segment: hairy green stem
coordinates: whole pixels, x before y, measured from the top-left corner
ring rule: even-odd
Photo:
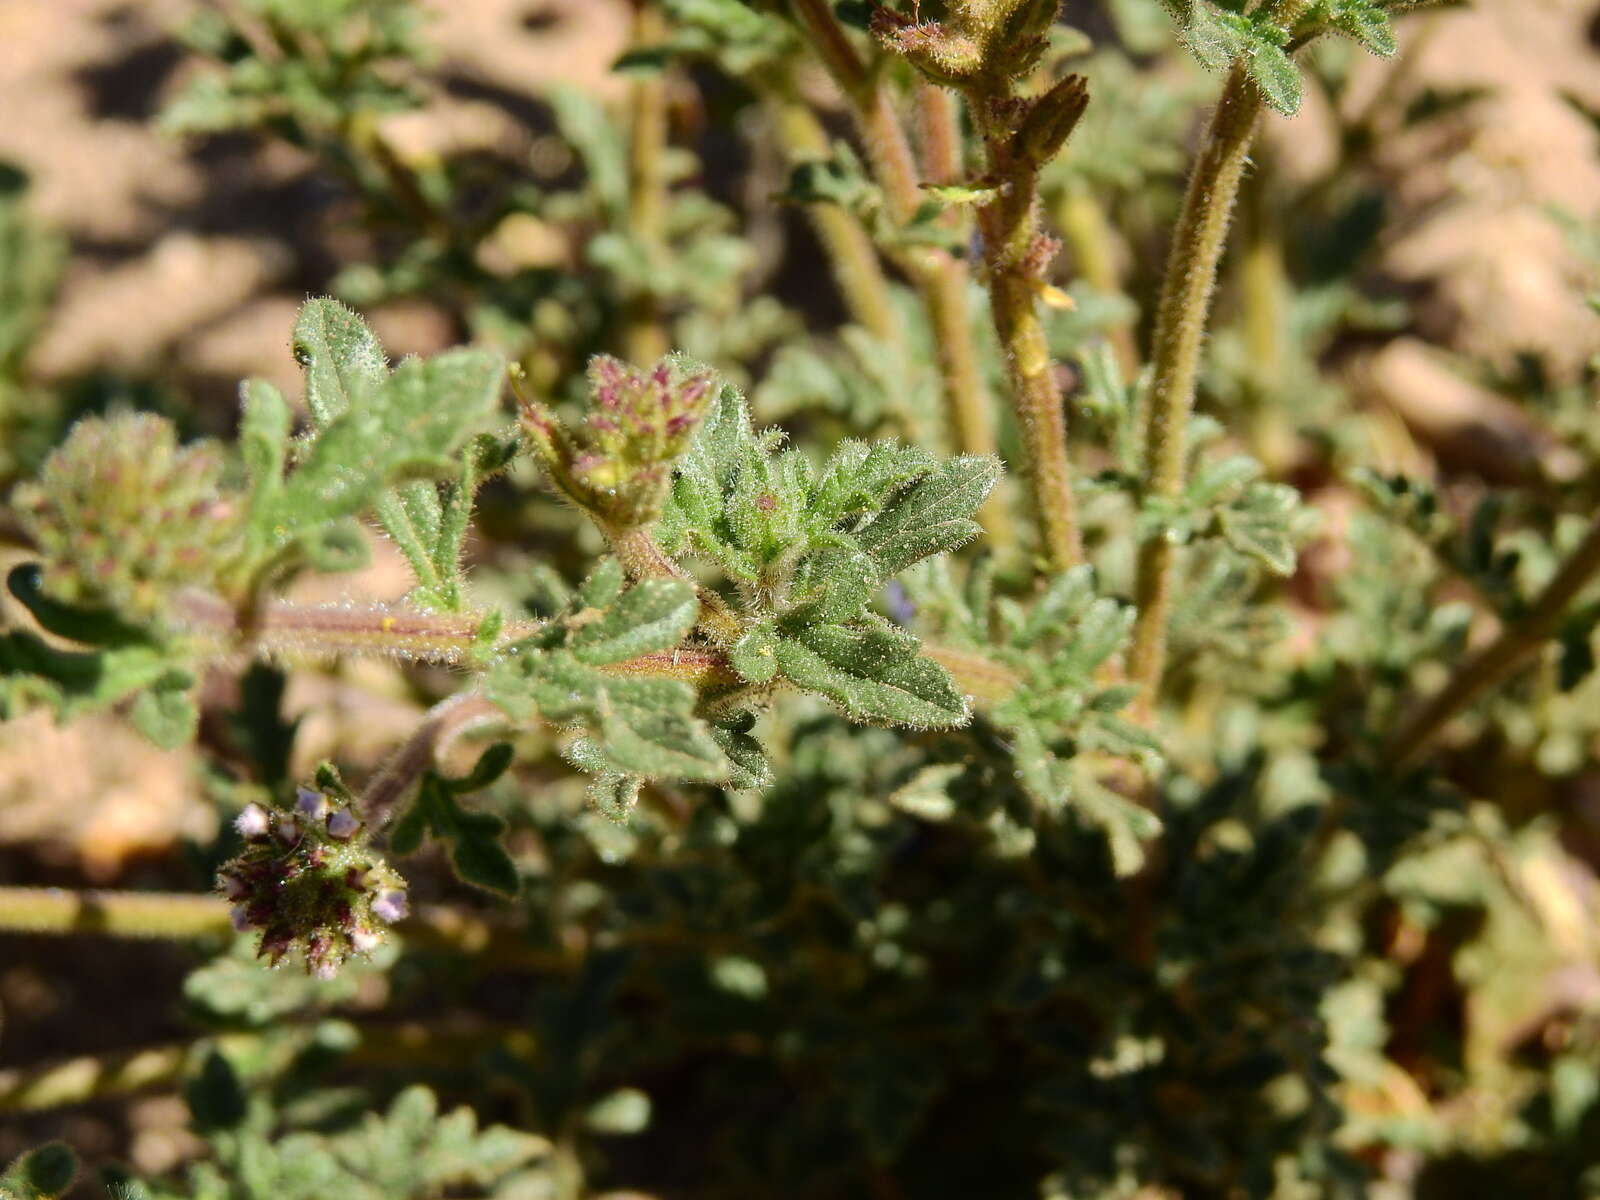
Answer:
[[[1243,333],[1250,373],[1248,437],[1253,452],[1274,476],[1287,466],[1292,447],[1291,431],[1284,419],[1280,402],[1288,355],[1288,318],[1290,294],[1281,225],[1271,204],[1267,185],[1268,175],[1258,175],[1245,190],[1243,204],[1244,244],[1239,266]]]
[[[505,713],[485,697],[472,691],[463,691],[447,698],[429,709],[422,723],[398,749],[362,792],[357,807],[364,820],[376,829],[381,829],[388,821],[403,796],[424,772],[434,767],[455,740],[471,728],[507,720]]]
[[[177,598],[177,618],[185,632],[244,646],[253,652],[274,655],[324,656],[374,654],[444,665],[466,665],[477,646],[477,634],[486,616],[478,613],[437,613],[386,605],[304,605],[278,600],[266,601],[244,619],[219,596],[190,591]],[[508,644],[537,632],[541,622],[520,620],[503,624],[497,644]]]
[[[1176,501],[1184,491],[1188,425],[1196,392],[1202,346],[1228,230],[1249,152],[1263,109],[1263,96],[1241,63],[1231,71],[1192,170],[1165,273],[1153,343],[1151,387],[1147,402],[1144,492],[1146,500]],[[1137,615],[1129,661],[1129,677],[1141,690],[1133,713],[1144,721],[1152,715],[1163,672],[1176,546],[1164,529],[1151,536],[1140,549],[1136,590]]]
[[[1054,372],[1046,337],[1036,306],[1040,272],[1036,251],[1041,236],[1037,210],[1037,166],[1016,157],[1011,131],[997,122],[983,121],[990,176],[1000,181],[996,198],[979,209],[993,320],[1005,356],[1024,452],[1024,465],[1039,531],[1042,556],[1050,570],[1064,570],[1083,559],[1068,449],[1064,399]]]
[[[668,198],[663,159],[668,135],[667,82],[662,72],[643,74],[632,83],[629,100],[630,120],[628,230],[652,261],[658,261],[665,255],[664,241]],[[623,356],[635,363],[655,363],[671,349],[655,296],[646,290],[630,298],[624,307]],[[664,19],[654,0],[637,0],[632,42],[636,48],[652,46],[662,40],[666,31]]]
[[[182,939],[226,934],[230,931],[229,906],[219,897],[204,895],[17,887],[0,887],[0,931],[49,934],[97,934],[121,938]]]
[[[1438,693],[1410,713],[1383,746],[1382,757],[1388,765],[1400,769],[1414,762],[1449,720],[1477,697],[1506,678],[1555,633],[1573,600],[1600,572],[1600,520],[1596,521],[1585,537],[1521,619],[1503,629],[1496,639],[1466,660]]]
[[[806,215],[828,255],[834,276],[852,318],[877,340],[904,352],[902,333],[895,320],[889,285],[870,237],[857,218],[839,204],[818,203],[805,206]],[[773,98],[774,122],[789,165],[826,158],[829,152],[828,133],[808,106],[788,94]]]

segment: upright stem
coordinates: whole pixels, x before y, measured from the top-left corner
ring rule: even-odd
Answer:
[[[1404,719],[1383,748],[1383,760],[1394,768],[1403,768],[1415,760],[1449,720],[1487,689],[1499,683],[1555,633],[1566,610],[1581,591],[1600,571],[1600,520],[1595,521],[1588,534],[1520,620],[1504,628],[1496,639],[1462,664],[1443,689]]]
[[[1245,189],[1243,203],[1243,252],[1240,257],[1241,318],[1250,374],[1247,405],[1248,437],[1253,451],[1271,474],[1278,474],[1286,465],[1291,452],[1290,430],[1285,422],[1279,400],[1284,381],[1288,347],[1288,310],[1289,290],[1281,225],[1268,195],[1268,175],[1257,175]]]
[[[889,285],[870,237],[854,215],[836,203],[807,204],[806,214],[828,254],[835,278],[852,318],[879,341],[904,353],[902,334],[895,321]],[[777,131],[791,165],[828,156],[829,144],[826,131],[811,109],[795,98],[785,95],[774,100]]]
[[[229,906],[218,896],[19,887],[0,887],[0,931],[48,934],[94,934],[133,939],[183,939],[223,934],[230,929]]]
[[[972,454],[994,454],[995,448],[991,405],[983,385],[968,298],[969,271],[965,263],[938,249],[919,249],[896,256],[915,283],[927,309],[935,341],[948,426],[960,452]],[[852,107],[876,180],[882,190],[888,215],[897,224],[907,224],[921,203],[920,172],[908,138],[888,91],[880,86],[839,23],[828,0],[790,0],[797,19],[808,34],[822,62]],[[992,498],[980,515],[993,538],[1009,540],[1004,510]]]
[[[1147,403],[1145,499],[1176,501],[1184,489],[1188,426],[1196,390],[1202,346],[1227,233],[1247,158],[1263,110],[1263,97],[1242,64],[1232,69],[1193,167],[1165,273],[1154,336],[1151,387]],[[1162,530],[1140,547],[1136,593],[1138,611],[1129,663],[1130,679],[1142,689],[1134,711],[1141,720],[1150,718],[1162,678],[1176,545]]]
[[[629,191],[628,231],[654,260],[662,255],[668,199],[663,164],[668,128],[666,79],[660,72],[643,75],[632,84],[629,101],[630,119]],[[628,300],[625,313],[624,356],[635,363],[650,363],[659,360],[670,349],[655,297],[646,290]],[[660,41],[666,33],[665,22],[654,0],[637,0],[632,44],[639,48]]]
[[[1016,157],[1010,131],[997,122],[983,121],[990,176],[1001,181],[996,198],[979,210],[994,324],[1007,361],[1044,560],[1050,570],[1064,570],[1083,559],[1068,452],[1064,400],[1054,373],[1047,341],[1036,307],[1039,269],[1035,251],[1041,237],[1037,209],[1037,166]]]
[[[918,85],[916,97],[919,140],[928,181],[941,186],[959,183],[963,174],[962,147],[959,127],[956,95],[949,90],[925,81]]]

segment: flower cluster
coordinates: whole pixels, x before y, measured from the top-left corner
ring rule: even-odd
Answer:
[[[871,29],[884,44],[901,53],[929,78],[950,88],[992,90],[1005,80],[1023,78],[1037,66],[1048,45],[1048,35],[1060,10],[1059,0],[949,0],[942,20],[926,20],[881,6],[873,9]]]
[[[407,916],[408,904],[404,880],[370,846],[365,827],[344,803],[320,791],[300,787],[293,811],[270,810],[253,802],[242,810],[234,825],[247,846],[219,872],[218,888],[234,904],[233,921],[237,930],[260,930],[259,954],[276,964],[297,948],[301,951],[308,973],[330,979],[351,955],[368,953],[382,941],[382,928]]]
[[[206,441],[179,446],[173,424],[154,414],[134,413],[86,418],[75,425],[69,438],[48,457],[36,481],[18,486],[13,498],[17,513],[49,563],[44,584],[52,595],[69,602],[108,606],[144,620],[159,614],[171,593],[185,586],[208,586],[236,549],[241,514],[238,504],[221,490],[227,460],[220,445]]]
[[[672,465],[690,445],[714,394],[712,373],[679,356],[669,356],[646,371],[609,356],[597,355],[590,361],[588,375],[592,400],[581,424],[564,424],[536,400],[522,398],[522,423],[558,486],[578,505],[620,528],[632,528],[651,523],[658,516],[670,486]]]

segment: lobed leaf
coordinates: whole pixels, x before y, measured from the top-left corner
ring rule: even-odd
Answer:
[[[897,630],[810,624],[780,637],[776,649],[777,665],[789,680],[834,702],[852,719],[869,723],[926,728],[947,728],[964,724],[971,716],[967,701],[943,667],[919,655],[920,644],[912,637]]]

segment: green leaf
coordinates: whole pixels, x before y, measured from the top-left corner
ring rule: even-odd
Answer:
[[[607,683],[597,698],[600,740],[610,761],[625,774],[713,783],[727,779],[728,764],[704,722],[692,716],[693,689],[671,680],[628,679]]]
[[[301,309],[292,334],[293,353],[306,372],[306,402],[316,424],[322,428],[356,405],[358,400],[379,387],[388,375],[387,360],[377,339],[359,315],[333,299],[321,298],[308,301]]]
[[[1320,0],[1307,15],[1314,20],[1319,19],[1356,41],[1369,51],[1381,57],[1390,57],[1397,51],[1397,43],[1389,15],[1378,0]]]
[[[755,789],[768,787],[772,783],[773,773],[761,743],[750,732],[756,721],[754,713],[744,712],[729,718],[729,724],[713,724],[710,728],[711,735],[732,766],[728,786],[738,789]]]
[[[601,772],[592,779],[585,792],[587,801],[594,809],[608,820],[621,824],[626,823],[638,802],[642,781],[639,777]],[[603,758],[603,754],[594,750],[593,757],[597,759]]]
[[[514,899],[520,891],[521,881],[514,863],[498,836],[504,825],[496,819],[497,828],[493,831],[475,828],[454,840],[449,847],[449,860],[458,878],[470,885]]]
[[[152,640],[148,633],[123,621],[118,615],[110,610],[78,606],[55,600],[43,592],[43,571],[38,563],[24,563],[12,568],[7,575],[7,588],[25,606],[42,628],[58,636],[87,645],[108,647],[150,645]]]
[[[161,749],[171,750],[192,740],[198,725],[198,708],[190,692],[196,680],[186,671],[168,671],[137,696],[129,712],[130,720],[144,736]]]
[[[514,757],[513,747],[509,743],[499,742],[491,745],[484,750],[469,773],[460,779],[446,779],[446,783],[452,792],[458,795],[466,794],[483,789],[493,784],[509,769]]]
[[[1218,521],[1225,540],[1238,552],[1261,563],[1274,573],[1287,578],[1296,570],[1296,552],[1293,531],[1294,516],[1300,505],[1299,493],[1288,485],[1256,483],[1252,485],[1236,504],[1218,512]]]
[[[834,625],[809,625],[783,635],[776,648],[778,664],[784,675],[798,686],[817,693],[838,705],[849,716],[857,721],[922,728],[945,728],[964,724],[970,715],[965,698],[943,667],[918,655],[919,644],[913,637],[892,629],[866,629]]]
[[[1178,25],[1181,39],[1201,63],[1212,70],[1221,70],[1242,62],[1269,105],[1282,114],[1292,116],[1299,110],[1302,86],[1299,69],[1286,51],[1287,33],[1272,21],[1271,15],[1245,14],[1220,7],[1214,0],[1162,0]]]
[[[981,531],[972,517],[998,481],[1001,469],[996,459],[962,456],[945,463],[898,495],[880,515],[856,535],[858,542],[877,562],[886,578],[919,560],[960,546]]]
[[[370,550],[360,524],[352,517],[345,517],[310,530],[298,538],[297,550],[309,566],[320,572],[337,573],[360,569],[370,561]]]
[[[578,590],[577,601],[580,608],[602,609],[614,603],[622,594],[626,581],[626,574],[621,564],[616,558],[607,556],[596,563]]]
[[[1268,105],[1285,117],[1297,115],[1302,99],[1302,81],[1299,68],[1282,47],[1264,39],[1252,39],[1245,50],[1244,59],[1248,72],[1260,89]]]
[[[981,206],[991,203],[999,194],[999,188],[992,186],[976,186],[965,184],[944,185],[923,183],[921,188],[943,206]]]
[[[938,464],[936,459],[922,448],[889,441],[868,443],[848,439],[837,447],[823,468],[809,501],[809,510],[821,520],[832,522],[854,514],[875,511],[899,488],[935,470]]]
[[[416,474],[436,475],[451,470],[450,456],[498,406],[502,367],[500,357],[488,352],[466,349],[447,352],[428,361],[408,360],[380,385],[374,384],[354,403],[324,426],[299,466],[290,477],[272,511],[275,524],[292,533],[364,511],[388,484]],[[429,525],[437,529],[437,516],[424,504],[407,515],[422,520],[424,539]]]
[[[620,568],[608,559],[585,586],[577,618],[555,622],[535,636],[509,647],[484,676],[486,693],[517,720],[542,719],[556,725],[573,727],[590,734],[584,769],[608,774],[718,782],[728,778],[729,765],[704,722],[693,714],[697,696],[690,685],[677,680],[608,673],[600,667],[641,653],[675,647],[692,627],[699,611],[692,587],[676,580],[649,580],[612,599],[605,599],[621,581]],[[604,601],[597,612],[586,600]]]
[[[264,380],[252,379],[241,385],[242,418],[239,433],[239,446],[250,484],[250,537],[253,550],[268,546],[274,541],[269,528],[264,527],[264,518],[269,519],[283,485],[293,418],[289,404],[276,387]]]
[[[652,1108],[649,1096],[636,1088],[621,1088],[603,1097],[590,1106],[584,1115],[584,1123],[591,1132],[608,1136],[630,1135],[642,1132],[649,1126]]]
[[[60,720],[68,720],[82,713],[108,708],[155,682],[170,670],[171,656],[157,647],[136,645],[83,653],[58,650],[29,632],[0,635],[0,716],[11,718],[33,703],[48,706]]]
[[[408,359],[400,364],[373,399],[373,409],[384,435],[383,460],[388,471],[395,472],[416,468],[434,474],[436,464],[466,442],[486,418],[498,410],[504,374],[504,360],[491,351],[464,348],[447,351],[428,360]]]
[[[778,669],[776,653],[777,647],[777,634],[772,622],[766,621],[753,626],[729,649],[729,663],[742,678],[752,683],[762,684],[769,682],[776,677]]]
[[[699,603],[692,585],[679,580],[651,579],[637,584],[629,590],[597,620],[580,628],[572,640],[572,651],[579,661],[592,665],[620,662],[649,652],[670,649],[678,645],[694,626],[698,617]]]
[[[811,623],[844,623],[860,616],[884,580],[877,563],[863,552],[847,547],[829,547],[805,558],[792,583],[792,605],[785,614],[785,621]]]
[[[79,1171],[75,1153],[64,1142],[54,1141],[37,1147],[14,1160],[0,1178],[0,1196],[20,1200],[53,1200],[71,1188]]]
[[[235,1128],[244,1120],[247,1110],[247,1099],[237,1074],[229,1061],[219,1051],[211,1050],[203,1061],[199,1075],[187,1084],[186,1099],[196,1128],[204,1133],[214,1133]]]

